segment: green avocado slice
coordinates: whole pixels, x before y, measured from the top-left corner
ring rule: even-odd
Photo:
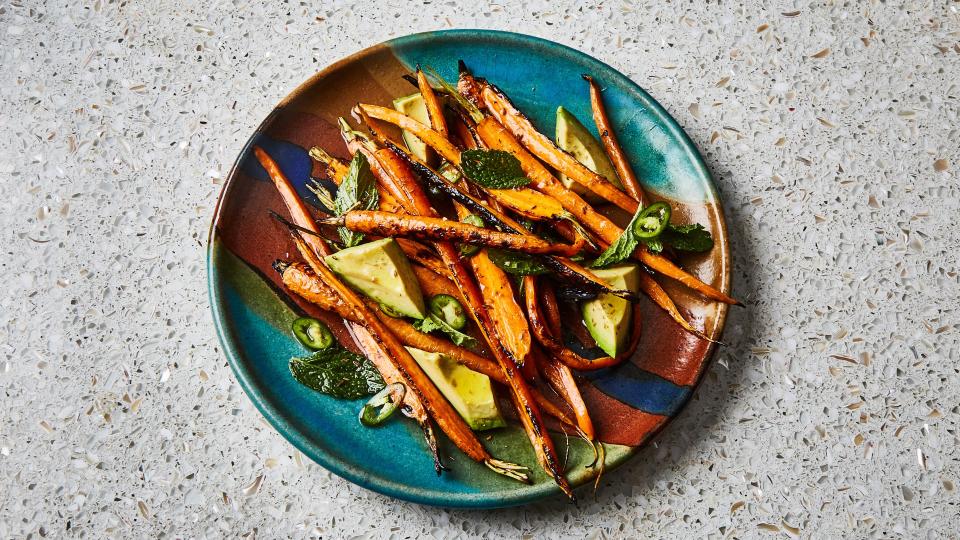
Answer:
[[[445,397],[473,430],[480,431],[506,426],[506,422],[500,413],[488,376],[472,370],[458,363],[450,356],[438,353],[433,353],[410,347],[405,347]]]
[[[556,142],[559,148],[568,152],[586,167],[604,177],[619,189],[624,189],[602,145],[582,123],[571,113],[561,106],[556,111]],[[568,188],[583,196],[588,202],[597,202],[603,200],[583,186],[561,174],[558,179]]]
[[[430,126],[430,120],[426,106],[420,93],[416,93],[410,95],[398,98],[393,101],[394,109],[426,125]],[[423,161],[427,161],[428,152],[426,144],[414,135],[403,129],[401,135],[408,149],[416,156]]]
[[[588,331],[600,348],[611,357],[615,357],[625,349],[629,341],[632,317],[632,306],[629,301],[610,294],[601,294],[595,299],[583,303],[582,308],[583,318]],[[606,282],[614,289],[626,289],[637,293],[639,288],[640,272],[639,266],[632,264],[621,264],[602,269],[591,270],[597,277]]]
[[[391,238],[386,238],[342,250],[323,259],[330,269],[351,286],[365,295],[405,316],[421,319],[426,316],[426,309],[419,283],[405,255],[397,243]]]

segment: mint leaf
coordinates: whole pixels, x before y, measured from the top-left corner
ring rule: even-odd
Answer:
[[[497,150],[482,150],[475,149],[462,152],[460,168],[471,181],[481,186],[493,189],[507,189],[521,187],[530,183],[530,179],[526,177],[518,159],[508,152]]]
[[[356,399],[374,394],[384,387],[384,382],[374,366],[363,356],[339,347],[335,347],[303,357],[295,357],[290,360],[289,368],[294,378],[305,386],[340,399]]]
[[[349,169],[347,174],[337,191],[333,209],[337,216],[341,216],[350,211],[358,209],[373,210],[378,207],[378,194],[376,188],[376,181],[371,171],[368,161],[361,152],[357,152],[351,161]],[[363,234],[351,231],[343,227],[339,227],[338,232],[346,248],[358,245],[363,240]]]
[[[653,253],[658,253],[662,252],[664,246],[662,240],[662,235],[659,237],[647,240],[644,241],[649,251]]]
[[[423,333],[430,333],[434,331],[439,330],[445,334],[455,344],[459,346],[472,347],[476,346],[477,342],[474,338],[466,334],[455,329],[434,314],[429,314],[428,316],[413,323],[414,328]]]
[[[509,251],[493,248],[487,248],[487,254],[491,261],[498,267],[509,274],[522,276],[529,275],[538,275],[548,273],[550,270],[540,261],[535,257],[524,253]]]
[[[714,242],[710,233],[701,224],[697,223],[679,226],[669,225],[667,229],[661,234],[660,239],[664,243],[670,245],[675,249],[682,251],[697,252],[706,252],[713,248]]]
[[[620,262],[629,258],[636,249],[640,241],[633,231],[635,222],[644,208],[640,208],[625,228],[621,236],[602,253],[590,266],[592,268],[603,268]]]

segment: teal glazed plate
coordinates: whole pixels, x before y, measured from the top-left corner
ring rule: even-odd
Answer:
[[[678,223],[700,222],[712,232],[716,242],[712,252],[679,260],[687,270],[727,293],[730,289],[730,263],[726,227],[716,191],[702,157],[674,119],[645,91],[608,65],[568,47],[526,35],[482,30],[457,30],[417,34],[398,38],[356,53],[315,74],[281,102],[253,133],[234,165],[221,194],[210,233],[208,259],[209,295],[216,327],[230,365],[245,392],[272,425],[298,449],[325,468],[361,486],[401,499],[437,506],[487,508],[517,505],[559,495],[559,488],[540,471],[527,437],[518,425],[482,433],[480,439],[494,457],[528,466],[532,472],[532,486],[508,480],[471,461],[441,436],[441,453],[450,469],[438,477],[419,429],[412,421],[396,417],[379,429],[364,428],[356,418],[363,401],[339,401],[297,384],[288,371],[289,358],[306,353],[289,331],[293,320],[305,314],[326,320],[343,345],[357,349],[342,322],[286,290],[270,264],[277,258],[298,259],[287,232],[271,218],[268,211],[287,212],[267,175],[251,155],[254,144],[266,149],[309,204],[320,205],[304,185],[310,177],[324,177],[307,152],[315,144],[342,158],[349,158],[335,122],[359,101],[390,106],[394,98],[416,92],[402,77],[420,64],[436,69],[448,81],[456,81],[458,60],[503,89],[544,134],[554,136],[556,107],[562,105],[592,129],[588,87],[580,74],[590,74],[602,85],[605,102],[623,148],[652,198],[670,201]],[[643,332],[637,354],[619,367],[583,374],[580,385],[606,453],[606,475],[633,455],[681,410],[700,380],[715,346],[683,331],[649,301],[642,300]],[[720,336],[727,308],[694,295],[669,280],[658,278],[690,321],[709,336]],[[586,443],[557,431],[551,433],[572,484],[584,485],[594,477],[593,453]]]

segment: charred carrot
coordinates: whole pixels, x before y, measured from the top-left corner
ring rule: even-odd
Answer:
[[[589,85],[592,113],[593,119],[599,133],[606,152],[612,163],[627,193],[642,206],[644,202],[644,192],[633,170],[622,149],[614,131],[602,99],[600,87],[590,75],[582,75]]]
[[[613,243],[623,234],[623,230],[607,218],[597,212],[577,194],[565,187],[510,134],[502,125],[488,117],[477,125],[477,132],[488,147],[510,152],[519,160],[524,171],[533,181],[538,189],[554,197],[583,224],[607,244]],[[662,256],[651,253],[645,246],[639,246],[632,256],[652,269],[674,279],[712,299],[727,303],[738,303],[737,301],[686,272]]]
[[[292,230],[298,250],[311,268],[336,294],[360,321],[362,325],[352,325],[351,330],[365,341],[376,345],[386,359],[399,371],[411,394],[415,395],[421,405],[455,444],[468,456],[498,473],[520,481],[529,482],[521,466],[494,459],[486,450],[460,416],[444,398],[402,344],[379,320],[369,309],[355,292],[344,284],[320,259],[319,254],[328,253],[329,249],[324,242],[313,236],[304,237],[297,230]],[[259,147],[255,147],[253,152],[279,189],[297,224],[305,228],[315,230],[316,226],[303,204],[279,167],[268,154]],[[433,433],[427,424],[424,433]],[[437,461],[438,475],[441,467]],[[435,440],[430,447],[436,448]]]
[[[515,361],[504,347],[503,342],[490,318],[479,288],[460,260],[454,247],[450,242],[438,242],[437,247],[441,257],[450,269],[473,317],[483,337],[490,347],[502,370],[511,390],[511,394],[520,418],[542,467],[570,499],[575,500],[573,492],[561,469],[553,443],[545,429],[539,408]],[[393,160],[384,166],[389,167],[391,163],[399,166],[391,173],[407,184],[407,191],[414,194],[413,202],[417,212],[428,216],[434,213],[429,201],[413,175],[413,171],[402,160]]]
[[[453,344],[447,340],[423,333],[415,329],[413,325],[402,319],[392,317],[374,311],[381,320],[405,345],[427,351],[446,355],[468,368],[486,375],[498,383],[507,384],[502,370],[497,363],[470,350]],[[348,320],[353,316],[342,301],[326,288],[313,271],[303,263],[290,263],[278,260],[272,265],[280,273],[284,285],[292,292],[327,311],[332,311]],[[563,411],[536,390],[532,389],[536,400],[546,413],[569,425],[575,425],[574,421]],[[376,307],[372,301],[364,300],[371,310]]]
[[[390,176],[383,171],[374,155],[377,149],[365,135],[351,128],[344,118],[339,119],[342,136],[349,150],[354,153],[359,152],[366,157],[371,169],[378,181],[378,186],[384,188],[382,189],[407,212],[411,211],[405,204],[407,196]]]
[[[327,174],[329,178],[339,184],[349,171],[349,165],[343,161],[331,155],[318,145],[309,149],[309,155],[315,160],[324,165]]]
[[[434,90],[430,84],[424,72],[418,67],[416,74],[418,86],[432,127],[445,138],[449,138],[449,133],[440,102]]]
[[[310,149],[309,154],[313,159],[324,165],[328,178],[338,185],[342,182],[348,173],[349,167],[345,162],[331,155],[319,146],[315,146]],[[382,185],[378,184],[377,189],[380,209],[389,212],[400,213],[405,212],[397,199]]]
[[[387,145],[395,154],[393,159],[411,167],[433,186],[444,191],[455,201],[465,206],[488,222],[506,232],[522,235],[524,230],[516,221],[467,193],[462,191],[426,164],[399,147],[387,141]],[[544,256],[542,262],[561,277],[577,283],[583,287],[610,293],[620,297],[633,300],[637,297],[634,293],[624,290],[614,290],[584,267],[565,258]],[[430,129],[418,123],[421,128]]]
[[[311,215],[291,184],[274,160],[260,147],[254,147],[253,151],[257,159],[267,172],[297,225],[316,233],[318,229]],[[347,325],[358,344],[387,383],[404,382],[404,378],[384,347],[376,342],[363,326],[355,323]],[[436,449],[437,445],[427,411],[420,397],[415,392],[407,392],[403,398],[405,414],[418,422],[424,434],[428,446],[433,452],[435,467],[438,473],[443,469]],[[304,240],[315,253],[324,254],[332,253],[329,246],[317,235],[309,235]],[[353,307],[341,300],[336,312],[351,315],[351,320],[357,316]],[[328,294],[340,298],[330,285],[321,281],[319,286]]]
[[[437,274],[448,279],[450,278],[449,272],[430,249],[415,241],[402,238],[396,238],[397,243],[408,257]],[[313,147],[310,151],[310,156],[326,165],[331,180],[338,185],[342,182],[346,175],[349,167],[342,161],[332,156],[320,147]],[[382,185],[378,184],[379,205],[381,210],[396,214],[404,213],[402,206]]]
[[[607,218],[594,210],[592,206],[574,192],[566,187],[539,161],[504,127],[492,117],[487,117],[477,125],[477,133],[486,145],[494,149],[510,152],[518,159],[524,172],[532,181],[536,189],[554,198],[582,224],[592,231],[603,241],[609,244],[615,241],[623,231]]]
[[[711,299],[728,304],[740,305],[740,302],[696,278],[679,267],[674,263],[661,255],[650,252],[646,247],[641,245],[633,256],[651,269],[659,273],[678,281],[684,285]]]
[[[461,222],[439,218],[395,214],[387,212],[367,210],[354,210],[346,213],[339,217],[320,220],[321,224],[341,226],[353,231],[387,237],[397,236],[436,241],[452,241],[513,250],[531,254],[548,254],[571,256],[580,251],[576,246],[552,243],[530,235],[522,235],[506,233]]]
[[[633,214],[638,210],[638,202],[618,189],[607,179],[592,171],[569,154],[558,148],[552,140],[538,131],[524,114],[520,112],[504,94],[494,86],[483,80],[474,78],[468,72],[461,72],[461,79],[464,88],[471,88],[469,97],[477,104],[481,104],[531,152],[543,161],[606,200]]]
[[[570,407],[574,413],[579,429],[587,439],[593,440],[595,436],[595,429],[587,408],[573,374],[569,367],[545,356],[538,349],[535,354],[538,366],[545,379],[550,385],[564,400]]]
[[[562,322],[553,284],[545,280],[543,280],[537,283],[540,294],[547,327],[554,337],[562,338]]]
[[[563,345],[559,336],[552,335],[547,326],[546,321],[539,307],[538,295],[535,276],[524,276],[525,300],[530,328],[534,336],[540,344],[559,360],[571,368],[584,371],[601,369],[614,366],[628,358],[628,354],[623,354],[616,358],[607,356],[591,360],[584,358]],[[635,303],[634,312],[635,318],[639,319],[639,306]]]
[[[523,310],[516,302],[512,283],[506,273],[490,260],[485,249],[481,250],[468,260],[480,288],[485,305],[489,307],[489,313],[498,334],[505,339],[504,345],[521,367],[528,365],[527,358],[530,353],[531,337]],[[459,219],[463,219],[470,213],[463,205],[455,204]]]

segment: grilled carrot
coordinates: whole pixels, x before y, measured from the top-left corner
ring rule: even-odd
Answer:
[[[316,233],[318,229],[306,206],[275,161],[260,147],[253,147],[255,156],[271,178],[293,219],[298,225]],[[361,348],[387,383],[403,382],[404,378],[395,365],[384,347],[378,344],[364,327],[358,324],[348,324],[349,329]],[[405,414],[418,422],[424,434],[428,446],[433,452],[435,467],[438,473],[443,469],[437,451],[437,444],[426,408],[418,395],[413,392],[406,392],[403,401]],[[329,246],[319,236],[311,235],[304,239],[311,249],[320,254],[331,254]],[[353,308],[341,300],[336,312],[350,314],[352,319],[357,317]],[[328,294],[339,299],[339,295],[328,284],[321,281],[319,285]]]
[[[530,329],[537,341],[560,361],[571,368],[584,371],[601,369],[614,366],[626,360],[635,351],[635,346],[631,341],[631,346],[622,354],[615,358],[607,356],[591,360],[583,357],[564,346],[559,336],[554,336],[547,327],[547,323],[539,307],[537,286],[535,276],[524,276],[525,299]],[[631,336],[638,341],[640,332],[639,327],[641,316],[639,304],[634,304],[634,326]]]
[[[452,241],[513,250],[531,254],[552,254],[566,256],[572,256],[579,252],[579,248],[573,245],[552,243],[531,235],[510,234],[461,222],[439,218],[395,214],[381,211],[352,210],[339,217],[320,220],[322,224],[342,226],[350,230],[379,236],[390,237],[398,236],[437,241]]]
[[[450,279],[449,272],[430,249],[415,241],[403,238],[396,238],[397,242],[408,258],[417,262],[440,276]],[[331,180],[338,185],[342,182],[350,168],[344,162],[334,157],[319,147],[313,147],[310,151],[311,157],[325,164]],[[379,198],[379,205],[381,210],[396,214],[406,213],[400,203],[383,186],[378,183],[377,187]]]
[[[391,177],[383,172],[374,154],[377,149],[363,134],[352,129],[345,119],[339,118],[341,133],[348,148],[353,153],[360,152],[366,157],[371,169],[378,181],[378,187],[382,187],[384,191],[406,211],[411,211],[404,204],[407,199],[406,195]]]
[[[309,149],[309,155],[315,160],[324,165],[327,174],[329,178],[339,184],[349,171],[349,165],[343,161],[331,155],[318,145]]]
[[[310,267],[359,319],[362,325],[350,326],[354,333],[364,332],[362,339],[376,346],[400,373],[410,392],[418,398],[423,407],[454,443],[468,456],[498,473],[520,481],[530,482],[520,466],[497,460],[488,453],[464,421],[440,393],[402,344],[369,309],[355,292],[344,284],[320,259],[319,254],[328,253],[330,249],[315,236],[305,237],[293,229],[295,244]],[[316,226],[303,204],[279,167],[266,152],[255,146],[254,153],[279,189],[297,224],[308,229],[315,230]],[[430,432],[429,425],[425,429],[425,433]],[[437,461],[438,475],[441,467]]]
[[[434,90],[430,84],[424,72],[418,67],[416,74],[418,85],[432,128],[447,139],[449,137],[449,133],[440,102]]]
[[[531,339],[523,311],[517,303],[509,277],[488,258],[486,250],[480,250],[469,261],[478,284],[483,303],[493,324],[493,328],[503,340],[504,345],[514,361],[521,366],[530,365],[527,359],[530,352]],[[429,115],[431,126],[439,135],[448,138],[449,134],[439,101],[423,72],[418,69],[417,74],[418,85]],[[462,205],[455,203],[455,208],[459,219],[463,220],[470,212]],[[520,239],[536,243],[530,235],[517,235]],[[572,255],[580,250],[578,246],[567,246],[577,251],[567,253]],[[461,180],[461,188],[468,189],[465,181]],[[489,229],[477,228],[481,231],[495,232]]]
[[[387,141],[387,146],[394,152],[393,161],[398,161],[413,168],[434,186],[444,191],[456,202],[462,204],[491,224],[507,232],[515,234],[524,234],[525,229],[503,212],[485,204],[478,199],[462,191],[429,166],[391,142]],[[545,256],[542,260],[548,267],[557,272],[560,277],[577,282],[581,286],[603,291],[628,299],[636,299],[634,293],[624,290],[613,290],[605,283],[584,267],[565,258]],[[423,129],[433,131],[418,122],[410,119]]]
[[[542,301],[542,305],[546,321],[547,327],[553,336],[562,337],[562,322],[553,284],[546,280],[542,280],[537,283]]]
[[[570,215],[556,199],[528,188],[520,188],[518,189],[485,189],[486,193],[502,205],[522,216],[537,221],[549,221],[567,219]]]
[[[365,299],[365,302],[378,317],[405,345],[427,351],[446,355],[465,367],[486,375],[498,383],[507,384],[502,370],[497,363],[468,349],[455,345],[447,340],[423,333],[415,329],[413,325],[400,318],[393,318],[377,310],[374,302]],[[280,273],[284,285],[291,291],[323,309],[334,312],[348,320],[353,316],[342,301],[329,290],[309,267],[302,263],[279,261],[274,262],[274,268]],[[552,402],[536,390],[532,389],[537,403],[541,405],[546,413],[569,425],[575,425],[574,420]]]
[[[577,194],[565,187],[538,161],[498,122],[486,119],[477,125],[477,132],[485,144],[493,148],[511,152],[520,162],[525,174],[532,179],[538,189],[554,197],[583,224],[607,244],[613,243],[623,234],[623,230],[607,218],[597,212]],[[652,269],[679,281],[709,298],[726,303],[738,304],[737,301],[681,269],[661,255],[653,254],[641,244],[632,256]]]
[[[739,301],[727,295],[715,288],[701,281],[685,271],[664,256],[650,252],[645,246],[641,245],[633,256],[654,271],[676,280],[706,297],[721,302],[728,304],[741,305]]]
[[[511,390],[511,395],[522,423],[534,449],[540,465],[570,499],[575,500],[573,492],[561,469],[553,443],[545,429],[539,408],[528,385],[521,374],[515,361],[503,345],[503,341],[491,319],[479,288],[459,258],[453,245],[449,242],[437,242],[437,248],[442,258],[455,277],[455,281],[467,302],[467,306],[485,340],[489,345],[502,370]],[[413,175],[413,171],[401,160],[394,160],[384,164],[385,168],[393,164],[398,166],[392,173],[399,179],[407,184],[407,191],[414,194],[413,202],[419,214],[429,216],[433,214],[429,201]]]
[[[609,219],[594,210],[592,206],[574,192],[566,187],[538,160],[504,127],[492,117],[487,117],[477,125],[477,132],[482,141],[491,148],[509,152],[518,159],[524,172],[532,181],[535,188],[554,198],[581,223],[596,234],[601,240],[609,244],[615,241],[623,231]]]
[[[592,113],[593,119],[599,133],[606,152],[612,163],[627,193],[642,206],[644,202],[644,194],[643,189],[639,182],[620,145],[612,126],[602,99],[600,87],[590,75],[582,75],[589,85]]]
[[[522,308],[516,302],[512,283],[506,273],[490,260],[485,250],[480,250],[469,259],[469,263],[477,280],[485,303],[489,308],[489,313],[499,335],[505,338],[504,345],[515,360],[523,366],[527,364],[527,358],[530,352],[531,340],[530,334]],[[459,218],[464,219],[470,211],[457,203],[456,208]]]
[[[349,166],[341,160],[332,156],[323,149],[317,146],[310,148],[309,154],[312,158],[324,165],[328,178],[338,185],[343,181],[349,170]],[[377,187],[379,203],[379,208],[385,211],[397,213],[403,213],[404,211],[402,207],[394,196],[383,186],[378,183]]]
[[[546,356],[539,349],[534,353],[539,368],[544,377],[553,389],[563,398],[573,411],[579,428],[585,437],[591,440],[595,439],[595,429],[587,408],[573,374],[569,367]]]
[[[552,140],[536,130],[528,118],[519,111],[501,91],[494,86],[480,79],[474,79],[469,73],[461,72],[461,81],[465,81],[463,87],[471,87],[480,93],[469,96],[476,104],[481,104],[502,124],[532,153],[551,166],[606,200],[633,214],[638,210],[638,202],[618,189],[604,177],[592,171],[569,154],[558,148]]]

